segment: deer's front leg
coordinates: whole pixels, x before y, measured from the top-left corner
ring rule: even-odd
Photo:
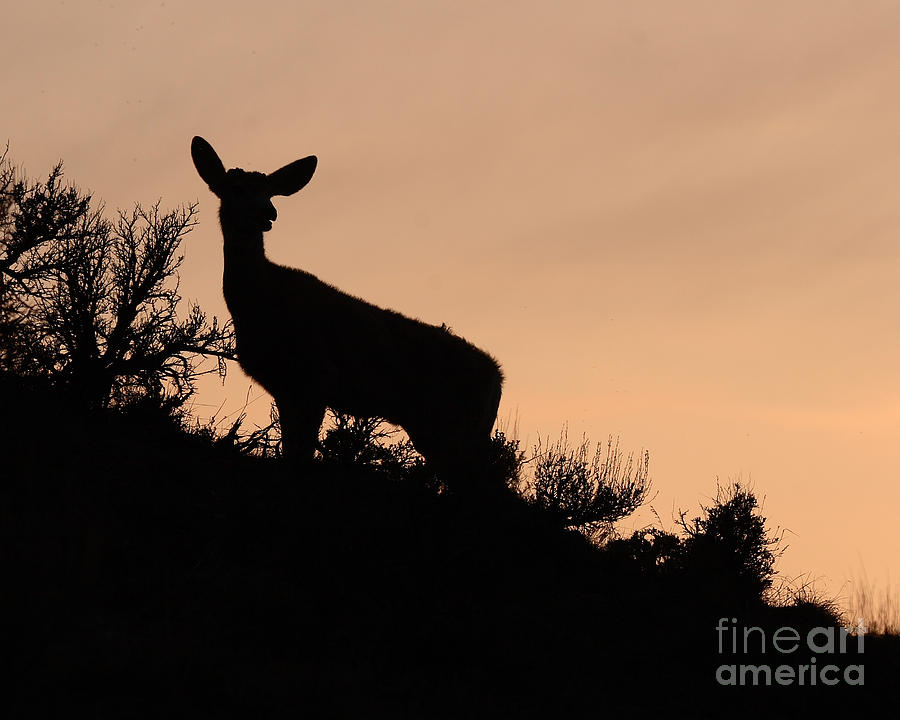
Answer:
[[[282,437],[282,450],[285,458],[293,462],[308,463],[312,461],[318,442],[319,431],[324,418],[326,408],[325,404],[314,401],[308,401],[303,404],[290,403],[283,400],[276,400],[278,408]]]

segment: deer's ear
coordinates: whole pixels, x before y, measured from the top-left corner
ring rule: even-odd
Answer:
[[[211,145],[201,137],[195,135],[191,144],[191,153],[193,161],[199,175],[207,184],[214,193],[221,184],[226,174],[224,165]]]
[[[294,194],[306,185],[311,180],[317,165],[317,156],[310,156],[291,163],[267,175],[270,195],[281,195],[285,196]]]

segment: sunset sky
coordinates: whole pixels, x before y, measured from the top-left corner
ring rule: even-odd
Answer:
[[[847,595],[846,580],[865,574],[883,585],[898,574],[900,484],[900,3],[809,0],[485,2],[360,2],[32,2],[5,6],[1,140],[10,140],[10,157],[32,177],[42,177],[62,158],[69,178],[114,208],[161,199],[166,207],[199,200],[200,224],[185,242],[181,294],[223,317],[221,240],[214,199],[192,167],[188,144],[197,133],[213,143],[226,165],[269,171],[307,154],[319,156],[317,175],[299,195],[276,200],[280,218],[266,240],[271,259],[312,272],[344,290],[435,324],[443,323],[499,358],[507,378],[500,416],[529,449],[540,436],[556,438],[566,422],[570,439],[619,437],[623,449],[650,450],[656,510],[670,529],[676,509],[692,510],[715,494],[716,482],[741,477],[756,488],[772,526],[790,529],[780,567],[787,576],[808,573],[831,595]],[[234,366],[225,387],[206,383],[194,409],[199,416],[239,411],[250,383]],[[268,399],[254,386],[248,413],[261,424],[268,415]]]

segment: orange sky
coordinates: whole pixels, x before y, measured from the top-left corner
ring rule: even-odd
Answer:
[[[32,175],[43,175],[62,157],[68,176],[115,208],[162,198],[166,206],[200,199],[201,224],[186,241],[182,294],[221,316],[221,243],[213,199],[189,162],[189,138],[200,133],[212,142],[227,164],[269,171],[303,155],[319,155],[317,176],[298,196],[278,200],[279,220],[267,241],[272,259],[308,270],[354,294],[436,324],[444,322],[500,359],[508,377],[500,416],[518,418],[520,436],[528,445],[568,424],[570,437],[620,435],[623,448],[649,448],[660,516],[714,495],[716,477],[752,479],[773,524],[788,528],[791,548],[780,564],[787,575],[807,571],[833,594],[846,594],[845,578],[861,571],[883,582],[896,567],[900,412],[900,203],[896,200],[900,167],[900,6],[896,2],[797,0],[470,3],[370,2],[145,3],[89,2],[20,3],[4,9],[2,134],[10,139],[12,157]],[[249,384],[235,367],[224,390],[211,384],[198,400],[198,414],[239,409]],[[261,422],[269,402],[253,389],[251,410]]]

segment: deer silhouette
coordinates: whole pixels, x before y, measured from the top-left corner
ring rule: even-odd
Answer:
[[[318,163],[315,155],[297,160],[269,174],[226,168],[211,145],[200,136],[192,138],[191,153],[197,172],[221,202],[219,215],[224,243],[223,295],[234,323],[238,361],[246,373],[270,393],[278,406],[284,456],[304,462],[313,458],[326,408],[362,417],[381,417],[401,427],[447,486],[465,489],[488,454],[504,378],[496,360],[445,327],[426,324],[345,293],[304,271],[275,264],[265,256],[263,235],[278,217],[271,197],[294,195],[310,181]]]

